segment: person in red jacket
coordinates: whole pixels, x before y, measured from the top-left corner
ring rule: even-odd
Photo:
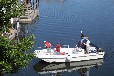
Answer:
[[[61,47],[60,43],[57,43],[56,48],[57,55],[60,55],[60,47]]]
[[[45,46],[47,50],[47,52],[49,52],[50,54],[51,50],[51,43],[47,42],[49,41],[44,41]]]

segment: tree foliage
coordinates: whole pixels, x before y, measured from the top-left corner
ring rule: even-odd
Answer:
[[[0,46],[0,66],[2,70],[3,73],[16,73],[14,72],[18,71],[18,69],[26,67],[32,59],[33,57],[33,53],[29,52],[31,51],[29,50],[33,48],[34,40],[34,36],[32,35],[24,38],[22,38],[24,39],[19,42],[16,40],[10,41],[6,38],[1,36],[0,39],[0,43],[1,41]]]
[[[30,51],[33,47],[34,41],[34,36],[32,35],[24,38],[19,42],[16,40],[10,40],[6,37],[5,36],[1,36],[1,35],[4,31],[8,31],[8,30],[11,26],[10,19],[15,17],[19,17],[21,14],[22,10],[24,6],[23,2],[22,4],[18,4],[18,0],[0,0],[0,72],[4,73],[2,74],[7,73],[13,73],[17,72],[20,68],[26,67],[32,59],[33,55]]]
[[[10,19],[15,17],[19,17],[20,16],[23,9],[24,5],[23,3],[19,4],[18,5],[18,0],[0,0],[0,28],[1,30],[0,31],[4,32],[6,28],[6,31],[8,31],[8,28],[11,27]]]

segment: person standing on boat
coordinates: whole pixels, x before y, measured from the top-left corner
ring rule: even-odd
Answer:
[[[60,48],[61,46],[59,42],[58,42],[56,46],[56,54],[59,55],[60,55]]]
[[[44,41],[46,49],[48,50],[46,51],[50,53],[51,51],[51,43],[47,42],[49,41]]]
[[[84,36],[81,31],[81,35],[80,46],[82,49],[86,50],[86,46],[85,44],[87,41],[85,36],[84,38]]]

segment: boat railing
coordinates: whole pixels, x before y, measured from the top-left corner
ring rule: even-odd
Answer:
[[[69,45],[63,45],[61,46],[68,47],[68,52],[69,50]]]
[[[69,45],[63,45],[61,46],[68,47],[69,49]]]

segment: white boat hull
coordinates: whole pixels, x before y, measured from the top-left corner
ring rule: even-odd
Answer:
[[[85,53],[84,49],[78,48],[61,48],[61,52],[64,52],[66,54],[62,55],[57,55],[55,54],[55,50],[53,49],[51,49],[51,53],[49,53],[48,54],[47,49],[37,50],[33,51],[35,52],[35,56],[40,59],[50,63],[55,62],[69,62],[78,61],[89,60],[96,59],[100,59],[104,57],[105,52],[101,51],[98,51],[94,48],[96,47],[90,47],[92,48],[91,51],[89,49],[89,53]]]

